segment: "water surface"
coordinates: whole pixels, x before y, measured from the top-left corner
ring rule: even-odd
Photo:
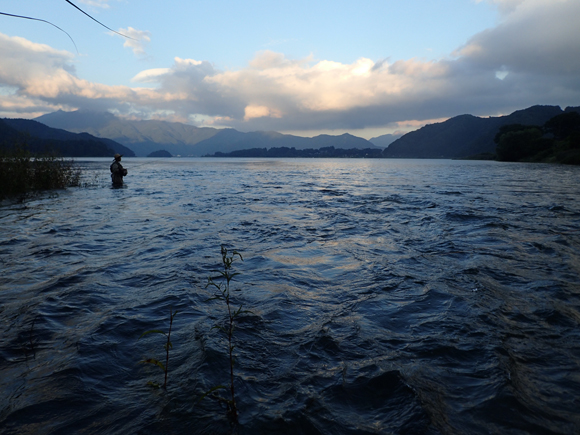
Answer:
[[[240,414],[240,433],[337,434],[457,434],[462,433],[561,434],[580,433],[580,168],[552,165],[434,160],[164,159],[127,158],[122,163],[130,171],[123,189],[111,189],[106,158],[81,161],[89,187],[75,188],[0,207],[0,324],[0,434],[229,433],[224,407],[212,399],[196,400],[211,387],[228,382],[227,347],[222,335],[212,327],[225,321],[225,304],[208,300],[207,277],[220,266],[220,245],[242,252],[244,260],[233,263],[237,272],[234,302],[252,311],[241,318],[235,332],[237,397]],[[164,337],[156,333],[137,340],[146,329],[168,329],[170,309],[179,310],[173,326],[167,390],[150,388],[147,381],[164,382],[160,368],[139,364],[143,358],[164,358]]]

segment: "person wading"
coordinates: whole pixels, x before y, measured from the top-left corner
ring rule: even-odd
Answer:
[[[123,186],[123,177],[127,175],[127,170],[121,165],[121,161],[122,155],[118,154],[114,154],[114,160],[110,167],[111,173],[112,182],[114,186]]]

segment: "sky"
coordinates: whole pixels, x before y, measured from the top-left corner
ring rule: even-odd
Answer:
[[[58,110],[105,110],[129,119],[158,119],[188,123],[200,127],[231,127],[243,132],[263,130],[307,136],[350,133],[367,139],[384,134],[402,133],[458,115],[499,116],[537,104],[580,107],[580,0],[277,0],[154,1],[150,0],[70,0],[77,6],[114,31],[130,37],[125,38],[99,25],[63,0],[0,0],[0,12],[37,18],[53,24],[0,15],[0,117],[32,118]]]

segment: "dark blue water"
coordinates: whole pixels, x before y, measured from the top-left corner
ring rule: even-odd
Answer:
[[[229,433],[230,427],[224,406],[209,397],[196,402],[209,388],[229,382],[227,347],[223,334],[212,327],[226,319],[225,303],[211,298],[206,279],[221,265],[220,244],[241,252],[244,259],[233,264],[237,273],[232,300],[252,312],[240,318],[235,333],[235,378],[241,433],[320,434],[571,434],[580,432],[580,167],[482,162],[386,160],[301,160],[125,159],[129,172],[124,189],[110,189],[107,160],[78,161],[86,170],[86,186],[0,207],[0,434],[152,434]],[[153,389],[147,381],[164,383],[160,368],[138,363],[145,358],[165,359],[164,337],[155,333],[138,340],[143,331],[168,328],[170,309],[179,310],[173,325],[167,389]]]

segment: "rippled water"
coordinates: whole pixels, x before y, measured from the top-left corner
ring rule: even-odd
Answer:
[[[109,187],[108,160],[81,161],[91,186],[46,195],[20,204],[3,204],[0,208],[0,322],[0,434],[146,434],[227,433],[230,429],[224,408],[211,398],[196,400],[211,387],[228,382],[227,347],[221,333],[211,327],[225,320],[225,304],[208,300],[207,277],[221,264],[220,244],[241,251],[245,261],[236,263],[235,303],[252,311],[241,319],[235,332],[236,380],[241,433],[346,434],[580,433],[580,167],[484,162],[390,160],[313,160],[125,159],[129,172],[124,189]],[[173,326],[167,390],[150,388],[148,381],[163,382],[160,368],[138,364],[143,358],[164,358],[164,337],[156,333],[137,340],[146,329],[168,329],[170,308],[179,310]]]

